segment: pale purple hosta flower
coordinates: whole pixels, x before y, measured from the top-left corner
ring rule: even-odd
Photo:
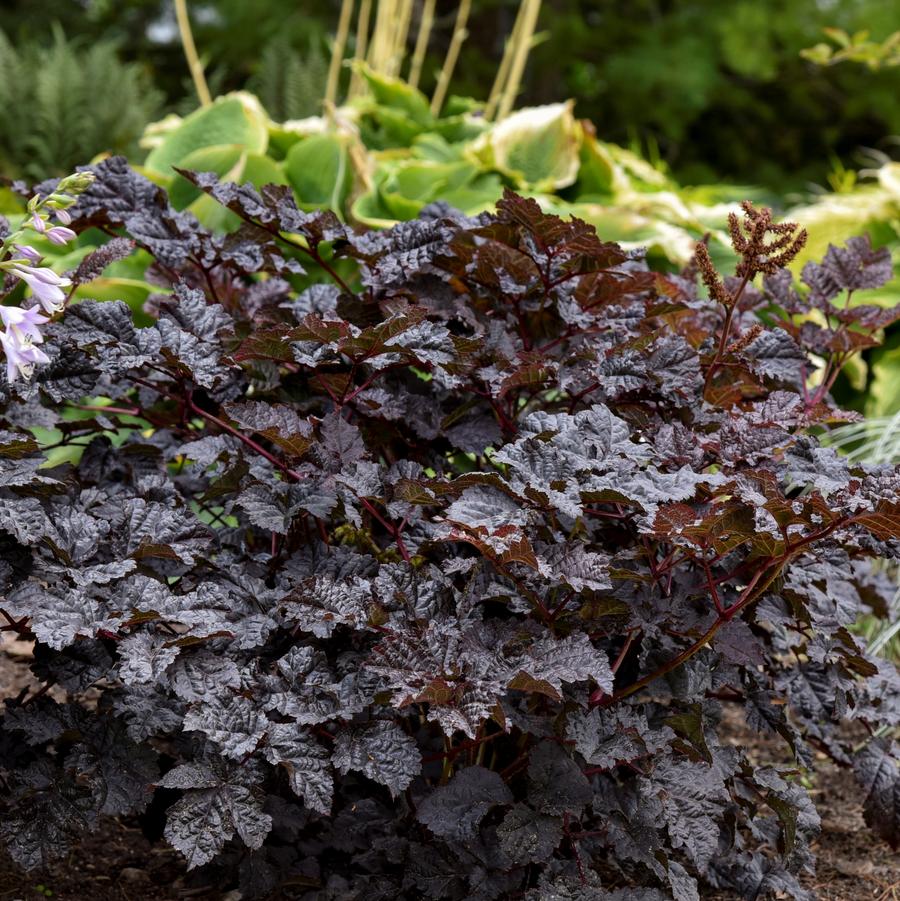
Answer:
[[[46,228],[46,223],[38,212],[34,212],[31,218],[32,225],[35,230],[41,233],[45,232]]]
[[[49,357],[34,344],[30,343],[22,347],[10,332],[1,332],[0,337],[0,344],[7,358],[7,375],[9,383],[13,382],[20,376],[28,381],[32,375],[36,364],[50,362]]]
[[[48,317],[43,315],[38,307],[34,307],[27,309],[19,307],[5,306],[0,305],[0,317],[8,335],[15,341],[22,350],[33,344],[43,343],[43,336],[40,331],[40,327],[50,321]]]
[[[53,243],[57,245],[63,245],[73,240],[77,237],[74,231],[64,226],[59,225],[49,228],[44,235]]]
[[[51,315],[60,311],[65,307],[66,295],[62,288],[71,286],[71,280],[60,276],[52,270],[46,267],[35,267],[20,264],[12,267],[10,272],[25,282],[31,289],[33,294],[44,309]]]
[[[36,265],[41,261],[42,256],[37,250],[29,246],[16,243],[14,247],[17,255],[22,258],[28,260],[31,264]]]
[[[44,340],[39,328],[50,320],[36,308],[25,309],[18,307],[9,307],[0,305],[0,318],[6,330],[0,333],[0,344],[7,358],[7,376],[10,384],[20,377],[30,379],[36,364],[49,362],[47,355],[36,346]]]
[[[72,220],[71,214],[65,209],[56,209],[56,217],[62,224],[67,226],[71,224]]]

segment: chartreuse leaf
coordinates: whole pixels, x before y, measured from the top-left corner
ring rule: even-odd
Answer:
[[[226,145],[238,145],[248,152],[264,153],[268,143],[267,117],[258,100],[252,95],[245,92],[237,92],[217,99],[211,106],[201,108],[188,116],[153,149],[145,162],[145,169],[166,176],[172,175],[172,166],[183,166],[189,154],[206,147]]]
[[[440,161],[425,158],[384,163],[380,172],[376,174],[376,187],[358,198],[353,207],[353,216],[363,223],[377,227],[415,217],[424,206],[435,201],[443,201],[469,215],[485,210],[495,204],[502,194],[501,179],[495,174],[482,172],[472,161],[456,159]]]
[[[879,417],[890,416],[900,411],[900,347],[877,354],[871,368],[873,378],[867,401],[866,412],[873,417]]]
[[[384,206],[399,220],[414,217],[424,205],[434,200],[443,199],[447,193],[470,182],[477,173],[477,168],[468,162],[435,163],[426,161],[410,160],[397,164],[390,169],[379,190]]]
[[[385,203],[378,189],[365,192],[352,203],[351,213],[354,220],[372,228],[385,228],[396,224],[397,220]]]
[[[376,72],[366,65],[362,64],[357,67],[368,85],[375,101],[380,107],[400,113],[419,125],[426,126],[432,123],[434,119],[431,113],[428,99],[419,91],[401,79],[392,77]]]
[[[242,145],[235,143],[202,147],[189,153],[177,163],[181,167],[197,171],[212,172],[224,180],[239,182],[247,152]],[[180,175],[175,175],[169,190],[170,201],[176,209],[184,209],[204,193]]]
[[[452,207],[460,210],[468,215],[473,215],[490,209],[495,206],[503,192],[503,186],[500,177],[493,173],[483,173],[457,186],[448,186],[436,199],[445,201]]]
[[[619,191],[628,186],[628,180],[607,149],[606,145],[596,139],[593,134],[586,134],[580,148],[580,161],[577,184],[577,197],[578,201],[607,200],[612,197]]]
[[[344,208],[344,204],[352,186],[353,172],[347,145],[347,138],[335,132],[309,136],[295,144],[288,152],[285,163],[285,172],[302,208],[328,207],[340,215]]]

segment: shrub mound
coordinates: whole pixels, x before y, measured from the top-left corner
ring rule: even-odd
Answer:
[[[126,303],[81,301],[45,330],[48,362],[29,383],[3,388],[0,441],[3,627],[36,641],[33,669],[45,687],[7,702],[0,728],[2,836],[22,866],[36,867],[106,815],[165,816],[165,836],[205,878],[259,897],[277,888],[308,898],[698,899],[698,885],[732,889],[749,899],[779,891],[801,900],[819,817],[799,775],[819,749],[857,768],[872,823],[889,842],[899,838],[897,748],[840,723],[857,720],[873,733],[900,720],[900,685],[893,665],[869,656],[849,629],[864,607],[882,611],[893,589],[874,561],[898,555],[900,472],[847,463],[814,437],[843,416],[829,404],[828,384],[842,363],[896,314],[843,299],[890,277],[890,260],[859,238],[805,269],[801,287],[783,270],[804,236],[749,206],[731,228],[739,260],[735,277],[720,277],[701,244],[693,266],[679,276],[656,273],[581,222],[543,215],[535,202],[507,193],[495,213],[468,219],[440,205],[386,232],[355,234],[330,214],[298,211],[288,187],[253,189],[182,173],[244,220],[238,232],[216,237],[170,207],[164,193],[115,157],[93,168],[97,179],[73,210],[73,227],[119,234],[72,272],[73,290],[137,245],[153,254],[154,325],[136,329]],[[782,735],[797,764],[759,767],[716,738],[722,703],[739,703],[752,727]],[[55,427],[74,459],[49,468],[31,430]],[[296,291],[305,263],[320,281]]]

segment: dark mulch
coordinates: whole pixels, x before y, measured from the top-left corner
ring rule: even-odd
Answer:
[[[240,895],[215,886],[201,884],[187,873],[179,856],[162,842],[150,843],[136,823],[111,819],[44,873],[23,875],[6,856],[0,855],[0,901],[35,901],[49,897],[59,901],[178,901],[189,898],[223,901],[238,901]],[[812,791],[822,819],[822,831],[814,846],[819,861],[816,875],[805,880],[806,887],[815,891],[821,901],[900,901],[900,855],[872,836],[863,820],[859,792],[852,775],[823,756],[818,762]],[[725,740],[744,747],[757,763],[786,762],[783,744],[748,731],[737,709],[726,710],[724,728]],[[21,643],[0,645],[0,699],[16,696],[21,689],[34,684],[28,669],[29,647]],[[704,895],[705,901],[735,901],[727,895]]]

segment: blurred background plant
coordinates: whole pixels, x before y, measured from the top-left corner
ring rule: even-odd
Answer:
[[[832,153],[852,167],[858,147],[885,146],[885,137],[900,133],[900,70],[848,65],[818,66],[801,57],[801,51],[823,41],[823,28],[834,28],[851,35],[868,30],[872,43],[886,39],[897,27],[895,0],[734,0],[632,0],[626,17],[616,0],[544,0],[535,29],[541,40],[530,55],[517,106],[533,106],[577,97],[577,115],[595,122],[604,139],[623,145],[655,143],[680,183],[698,183],[723,179],[770,186],[779,191],[804,190],[809,181],[825,185]],[[184,66],[172,0],[6,0],[0,7],[0,27],[17,46],[28,40],[46,41],[48,23],[59,23],[66,35],[82,37],[89,43],[113,38],[119,42],[123,59],[148,66],[171,107],[192,93]],[[278,0],[192,0],[190,7],[194,34],[212,83],[221,91],[240,89],[264,64],[262,51],[277,39],[305,57],[315,45],[325,56],[339,17],[340,0],[291,5]],[[519,10],[518,0],[474,0],[453,80],[451,93],[485,99]],[[454,31],[458,0],[439,0],[434,5],[434,23],[418,86],[430,97]],[[411,32],[415,32],[422,3],[413,4]],[[275,118],[295,118],[292,112],[271,109]]]
[[[116,42],[103,39],[93,42],[85,37],[67,38],[58,26],[49,33],[14,44],[6,34],[0,31],[0,170],[36,179],[69,171],[103,150],[131,154],[137,152],[137,143],[147,123],[159,113],[164,95],[154,86],[149,67],[137,62],[122,62]]]

